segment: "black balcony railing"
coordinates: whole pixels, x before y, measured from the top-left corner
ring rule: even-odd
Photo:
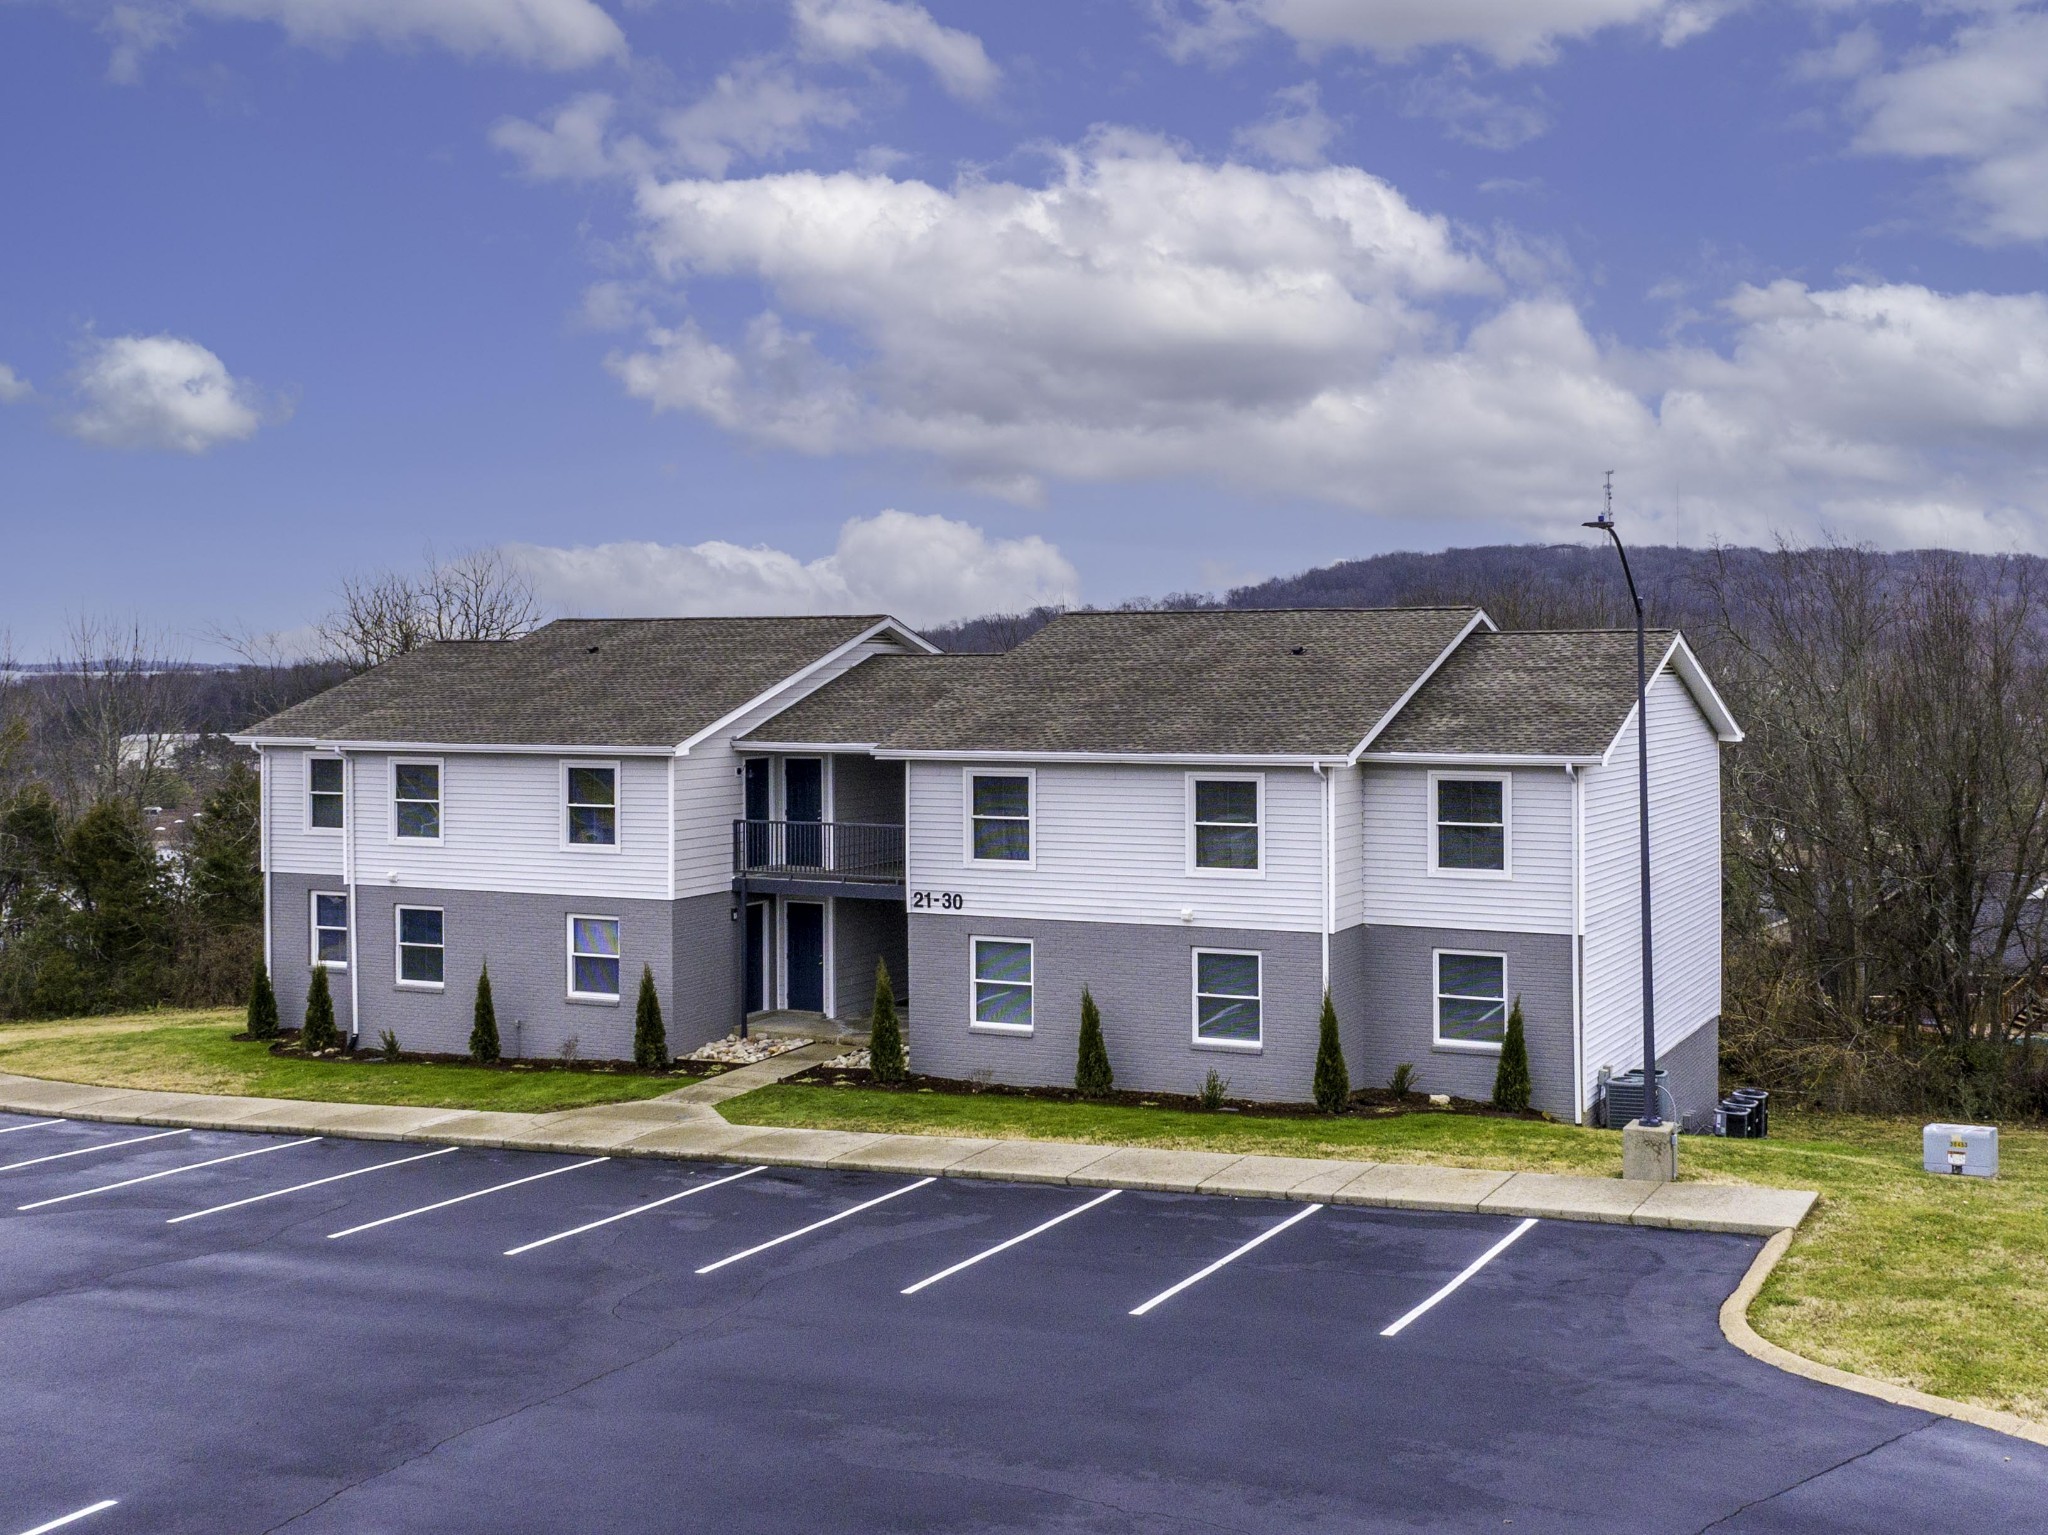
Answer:
[[[900,885],[904,879],[904,828],[899,825],[822,821],[740,820],[733,824],[734,873],[739,876]]]

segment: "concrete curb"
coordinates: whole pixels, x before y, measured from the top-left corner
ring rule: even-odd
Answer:
[[[1740,1284],[1722,1305],[1719,1318],[1722,1333],[1737,1348],[1759,1360],[1792,1374],[1911,1409],[1972,1424],[2036,1444],[2048,1446],[2048,1427],[2007,1412],[1955,1401],[1814,1362],[1761,1338],[1748,1324],[1748,1310],[1791,1244],[1793,1232],[1787,1228],[1769,1239],[1752,1263]]]

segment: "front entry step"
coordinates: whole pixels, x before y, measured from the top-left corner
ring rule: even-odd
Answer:
[[[769,1038],[801,1038],[855,1047],[868,1044],[868,1031],[865,1023],[832,1019],[819,1012],[787,1009],[752,1013],[748,1018],[748,1035]]]

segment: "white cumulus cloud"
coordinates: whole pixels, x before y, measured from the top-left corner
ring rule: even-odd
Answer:
[[[1239,147],[1276,164],[1290,166],[1312,166],[1322,163],[1327,147],[1339,131],[1337,122],[1322,110],[1317,82],[1311,81],[1274,92],[1272,109],[1260,120],[1236,131],[1233,142]]]
[[[264,407],[253,387],[233,377],[219,357],[198,342],[167,335],[113,337],[91,343],[73,378],[78,407],[62,420],[66,430],[91,445],[119,449],[148,449],[200,454],[221,443],[246,440],[264,423]]]
[[[975,35],[939,24],[922,5],[898,0],[794,0],[793,15],[798,46],[806,55],[849,63],[862,61],[877,53],[904,53],[925,64],[948,93],[971,100],[988,97],[1000,82],[1000,73]]]
[[[0,362],[0,405],[11,404],[27,399],[34,393],[32,386],[9,365]]]
[[[591,616],[737,616],[830,612],[888,612],[920,624],[1076,600],[1079,577],[1058,549],[1038,536],[993,540],[977,527],[944,517],[885,510],[871,517],[851,519],[842,526],[833,553],[807,561],[781,550],[713,540],[689,546],[633,541],[569,548],[518,544],[505,551],[531,575],[543,599],[566,611]]]

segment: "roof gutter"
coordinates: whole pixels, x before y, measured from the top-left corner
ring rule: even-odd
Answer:
[[[1068,752],[1025,749],[926,750],[877,747],[872,753],[878,760],[1031,762],[1044,763],[1163,765],[1194,764],[1209,766],[1282,766],[1308,768],[1348,765],[1348,758],[1341,753],[1309,754],[1203,753],[1179,751]]]
[[[666,745],[624,745],[593,743],[555,744],[509,743],[441,743],[424,741],[343,739],[328,737],[283,737],[231,734],[228,739],[235,744],[258,747],[299,748],[335,752],[477,753],[482,754],[583,755],[667,757],[685,754],[678,747]]]
[[[1444,752],[1367,752],[1360,761],[1399,764],[1445,764],[1474,767],[1551,767],[1568,768],[1600,765],[1604,760],[1602,754],[1532,754]]]

